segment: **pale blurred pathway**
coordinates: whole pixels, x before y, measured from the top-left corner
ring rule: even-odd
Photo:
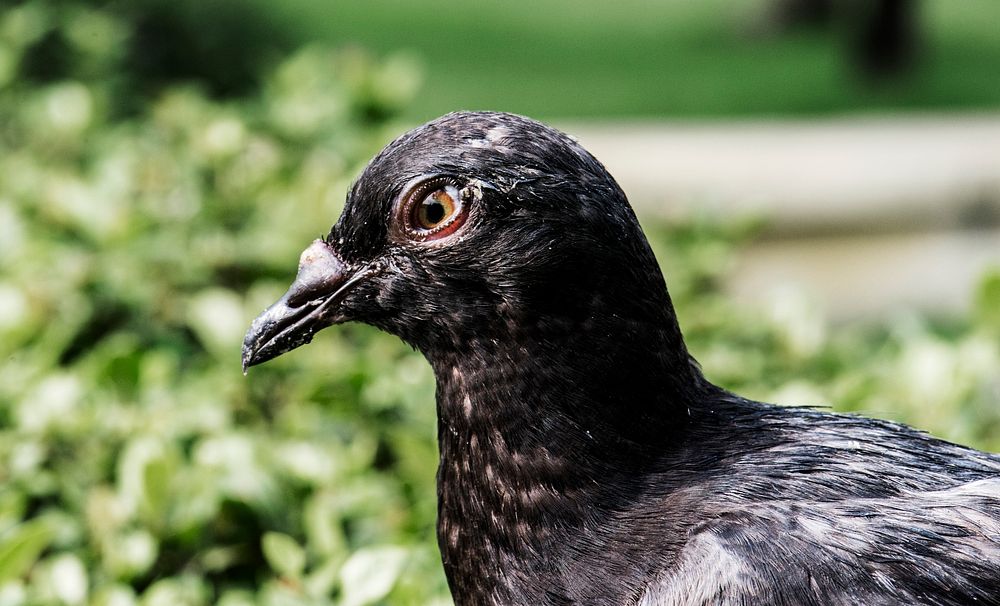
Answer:
[[[914,307],[929,310],[960,310],[967,306],[971,289],[987,265],[1000,266],[1000,114],[887,117],[871,116],[798,121],[561,124],[607,165],[629,195],[642,220],[703,210],[721,215],[762,215],[771,225],[764,237],[743,251],[730,288],[736,296],[767,298],[790,285],[814,297],[836,318],[848,318]]]

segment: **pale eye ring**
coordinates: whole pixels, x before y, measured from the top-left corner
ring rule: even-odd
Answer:
[[[463,202],[461,192],[452,183],[436,181],[423,184],[414,188],[404,201],[402,217],[405,233],[412,239],[424,241],[442,238],[453,233],[464,223],[468,213],[468,206]]]

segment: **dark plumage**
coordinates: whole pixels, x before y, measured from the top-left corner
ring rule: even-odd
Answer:
[[[1000,457],[944,442],[895,423],[750,402],[708,383],[686,350],[661,273],[624,194],[600,163],[568,136],[526,118],[502,113],[454,113],[401,136],[376,156],[353,186],[342,216],[325,241],[316,241],[303,255],[297,280],[286,296],[256,319],[243,346],[245,368],[307,342],[323,326],[350,320],[367,322],[402,338],[424,354],[436,372],[440,446],[438,538],[452,594],[458,604],[864,604],[1000,604]]]

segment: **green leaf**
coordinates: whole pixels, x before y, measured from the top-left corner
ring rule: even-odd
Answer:
[[[341,567],[342,559],[335,557],[315,567],[304,580],[304,587],[308,595],[314,598],[319,599],[330,595],[337,583]]]
[[[26,506],[26,495],[13,489],[0,491],[0,537],[8,530],[19,524],[24,514]]]
[[[19,525],[0,538],[0,583],[17,578],[26,573],[37,560],[42,551],[48,546],[54,537],[54,531],[45,519],[37,518]]]
[[[1000,268],[991,268],[982,278],[979,283],[974,297],[975,303],[974,307],[977,318],[985,325],[995,329],[1000,329]]]
[[[385,597],[393,587],[408,557],[408,552],[405,548],[389,546],[359,550],[352,555],[341,569],[340,576],[344,606],[361,606],[375,602]]]
[[[304,550],[293,538],[285,534],[276,532],[267,532],[262,538],[262,547],[265,557],[273,570],[283,576],[295,579],[300,578],[305,566],[306,556]]]
[[[150,519],[160,524],[166,523],[171,492],[170,487],[170,481],[173,475],[173,462],[164,456],[151,459],[143,470],[143,483],[142,506]]]

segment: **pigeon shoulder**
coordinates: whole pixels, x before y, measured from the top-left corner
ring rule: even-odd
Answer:
[[[902,424],[847,414],[837,414],[806,408],[789,408],[753,402],[734,397],[698,414],[692,433],[692,449],[700,449],[710,435],[729,435],[715,455],[716,463],[703,479],[715,485],[716,492],[731,495],[737,500],[757,501],[808,499],[820,501],[834,501],[847,499],[901,497],[907,494],[950,489],[978,480],[1000,479],[1000,456],[948,442]]]
[[[683,491],[708,496],[692,506],[691,518],[702,520],[687,529],[687,539],[671,565],[652,579],[638,603],[644,606],[695,604],[859,604],[1000,604],[1000,457],[957,446],[895,423],[801,409],[786,409],[742,401],[725,412],[737,431],[752,429],[758,440],[740,440],[745,450],[718,455],[718,474],[705,477],[696,490],[690,485]]]
[[[694,527],[674,566],[651,580],[638,603],[642,606],[714,604],[829,605],[932,604],[944,606],[967,604],[1000,605],[1000,479],[984,479],[945,490],[911,494],[901,497],[820,503],[806,501],[766,503],[717,512],[713,518]]]

